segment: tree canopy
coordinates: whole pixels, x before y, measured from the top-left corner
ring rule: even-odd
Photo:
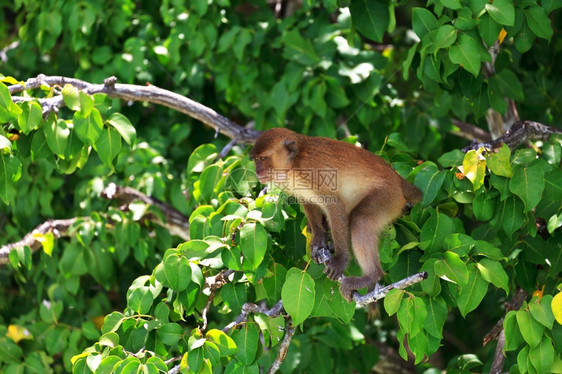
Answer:
[[[562,85],[561,1],[457,0],[398,2],[383,0],[290,0],[245,2],[236,0],[138,1],[0,1],[0,268],[0,371],[8,373],[45,372],[107,373],[111,372],[270,373],[341,372],[562,373],[562,129]],[[373,322],[361,302],[348,303],[310,256],[310,240],[302,207],[279,190],[262,191],[247,153],[260,131],[273,127],[286,127],[305,134],[337,138],[366,148],[388,161],[398,173],[423,191],[423,200],[385,230],[379,247],[384,276],[378,316]],[[361,271],[353,263],[349,275]]]

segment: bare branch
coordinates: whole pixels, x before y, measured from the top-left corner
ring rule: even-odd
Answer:
[[[149,205],[158,207],[163,213],[165,218],[165,222],[162,222],[158,217],[151,215],[149,219],[168,229],[172,235],[176,235],[185,240],[189,240],[189,219],[184,215],[171,206],[153,197],[150,197],[135,189],[128,187],[121,187],[114,183],[110,183],[100,194],[100,196],[109,200],[118,199],[124,201],[127,205],[135,201],[141,201]]]
[[[562,128],[549,126],[533,121],[519,121],[512,126],[504,135],[489,143],[474,143],[462,149],[465,153],[471,150],[476,150],[482,147],[493,149],[505,144],[512,150],[516,149],[521,144],[529,140],[541,140],[545,141],[549,139],[550,135],[555,134],[562,134]]]
[[[186,240],[189,240],[189,223],[188,218],[170,206],[155,198],[147,196],[139,191],[128,187],[120,187],[112,183],[102,191],[101,195],[107,199],[121,199],[128,205],[120,209],[126,210],[131,202],[136,201],[141,201],[149,205],[158,207],[164,215],[165,221],[155,214],[147,214],[143,218],[167,228],[171,234],[176,235]],[[0,265],[9,263],[9,255],[11,251],[26,246],[30,247],[32,253],[41,247],[42,236],[48,233],[53,233],[56,238],[73,236],[75,233],[69,230],[74,223],[90,221],[91,217],[75,217],[70,219],[48,220],[39,225],[18,242],[6,244],[0,247]]]
[[[23,84],[9,85],[9,91],[12,95],[26,90],[39,88],[43,85],[52,86],[62,86],[69,84],[89,94],[101,93],[118,99],[133,101],[144,101],[165,106],[185,114],[200,121],[241,144],[253,144],[261,132],[251,129],[247,129],[233,122],[209,108],[182,95],[151,85],[145,86],[126,84],[116,84],[116,77],[105,79],[104,84],[93,84],[78,79],[59,76],[51,76],[39,75],[38,77],[29,79]],[[48,99],[38,99],[44,113],[64,105],[60,94]],[[30,98],[12,96],[14,102],[26,101]]]
[[[482,129],[478,127],[473,125],[456,119],[452,119],[452,123],[459,129],[451,134],[456,135],[469,140],[476,140],[482,142],[490,142],[492,139],[489,133]]]
[[[9,255],[11,251],[26,246],[30,247],[32,253],[42,246],[41,244],[43,236],[49,233],[53,234],[56,239],[65,236],[69,236],[69,228],[78,220],[82,220],[87,221],[91,219],[88,217],[76,217],[69,219],[49,220],[44,222],[39,225],[29,233],[25,235],[23,239],[17,242],[4,245],[0,247],[0,264],[7,264],[9,261]]]
[[[253,303],[245,303],[242,308],[240,315],[232,322],[224,327],[221,331],[225,332],[229,330],[238,324],[242,323],[247,321],[250,313],[259,313],[264,314],[269,317],[280,316],[284,311],[281,299],[271,309],[267,309],[267,306],[264,304],[259,306]]]
[[[503,316],[483,339],[483,345],[485,345],[492,340],[497,338],[498,341],[493,361],[490,370],[491,374],[502,374],[505,360],[505,357],[503,353],[503,349],[505,345],[505,333],[503,327],[504,316]],[[527,293],[522,289],[518,289],[515,293],[510,301],[506,303],[506,313],[512,310],[519,310],[527,296]]]
[[[420,272],[389,285],[383,287],[377,284],[374,290],[366,294],[362,295],[356,292],[353,293],[353,300],[358,304],[362,306],[366,306],[371,303],[381,299],[385,297],[387,293],[393,289],[403,289],[412,285],[420,282],[427,278],[427,272]],[[330,252],[326,249],[320,249],[315,257],[319,264],[326,264],[331,258]],[[338,280],[338,282],[342,282],[346,277],[342,275]]]
[[[288,316],[284,337],[282,342],[281,342],[277,356],[275,360],[270,368],[267,373],[270,374],[276,373],[279,369],[282,363],[286,357],[289,347],[290,343],[295,332],[295,329],[292,324],[292,319]]]
[[[224,286],[228,281],[228,277],[235,272],[230,269],[228,270],[219,272],[216,276],[207,278],[205,283],[210,290],[210,294],[206,304],[201,314],[202,314],[203,324],[200,329],[202,332],[206,330],[208,325],[207,314],[217,290]]]

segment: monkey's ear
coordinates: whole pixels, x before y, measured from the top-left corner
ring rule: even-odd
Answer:
[[[289,158],[294,158],[298,152],[298,148],[294,140],[285,139],[282,143],[285,148],[287,149]]]

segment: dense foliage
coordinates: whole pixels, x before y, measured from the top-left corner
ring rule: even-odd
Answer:
[[[64,239],[53,233],[36,236],[43,246],[35,253],[28,247],[17,248],[0,268],[0,370],[4,372],[166,372],[177,365],[192,372],[261,372],[272,365],[291,325],[297,327],[281,372],[369,372],[377,361],[379,348],[386,345],[421,372],[487,372],[494,361],[495,342],[482,347],[482,339],[498,324],[505,334],[505,370],[514,373],[562,373],[562,301],[560,273],[562,269],[562,136],[512,151],[507,147],[460,152],[469,141],[459,135],[453,118],[485,129],[490,112],[505,116],[515,104],[520,118],[560,126],[562,81],[559,1],[457,0],[400,3],[376,0],[303,2],[285,1],[277,12],[264,1],[62,1],[0,1],[0,74],[0,245],[16,242],[47,219],[77,218]],[[428,279],[405,290],[393,290],[380,304],[380,319],[369,323],[366,311],[342,300],[336,283],[328,280],[307,253],[306,221],[300,207],[276,190],[262,196],[246,148],[237,145],[224,159],[216,157],[229,140],[180,113],[157,105],[122,101],[99,94],[91,95],[73,86],[46,86],[16,94],[27,98],[13,103],[8,87],[40,74],[73,77],[96,83],[114,74],[119,82],[158,86],[193,98],[241,124],[252,122],[258,130],[282,125],[307,134],[342,138],[359,143],[388,160],[398,172],[425,192],[423,200],[385,232],[380,249],[386,284],[423,270],[428,272]],[[157,207],[139,201],[123,205],[99,197],[110,182],[134,188],[162,201],[189,217],[189,241],[178,237],[152,218],[165,216]],[[269,309],[282,299],[286,315],[250,314],[249,319],[232,327],[245,302],[264,302]],[[528,296],[516,310],[506,310],[506,304],[521,288]],[[44,104],[62,94],[64,105],[58,111],[45,111]],[[228,269],[229,277],[208,287]]]

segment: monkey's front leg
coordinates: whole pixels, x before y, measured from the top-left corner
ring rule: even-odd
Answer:
[[[319,264],[323,263],[321,254],[323,250],[329,251],[328,238],[328,229],[322,211],[319,206],[308,203],[309,204],[302,204],[308,221],[308,227],[312,234],[311,247],[311,256],[312,260]]]

